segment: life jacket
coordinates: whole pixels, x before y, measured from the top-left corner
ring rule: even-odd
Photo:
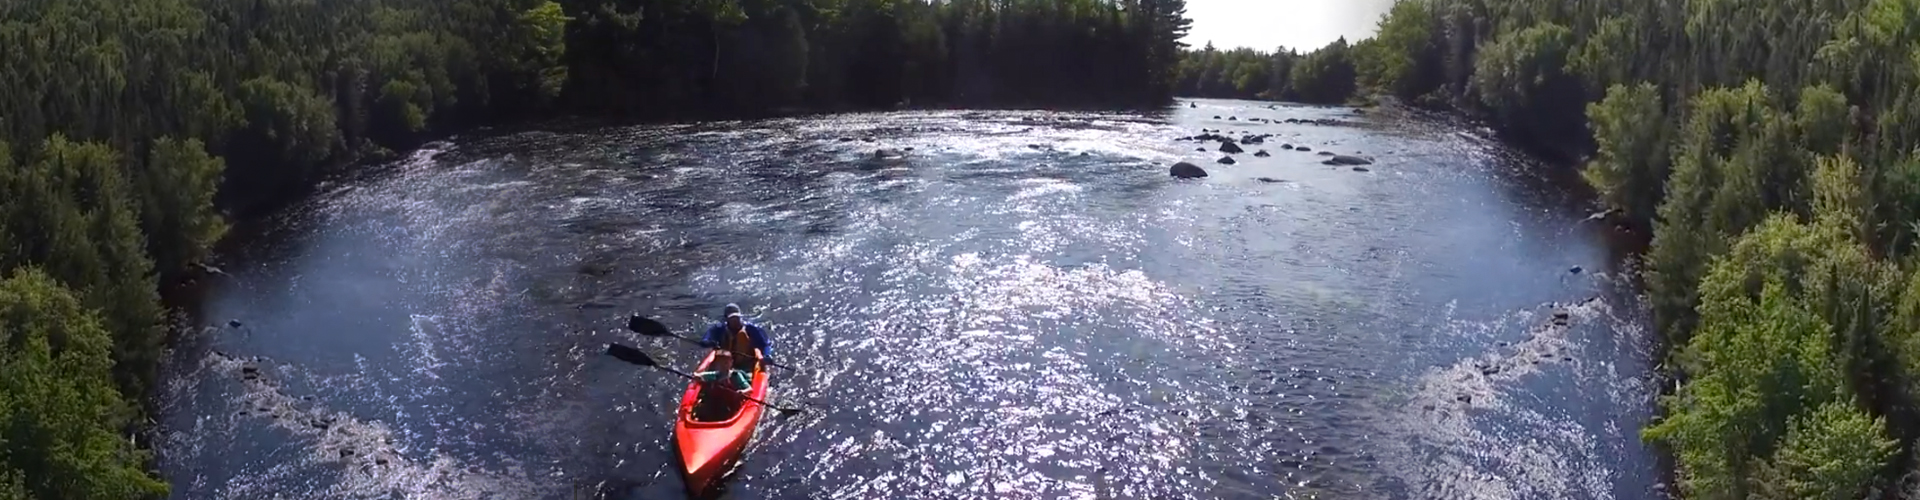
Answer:
[[[753,346],[752,337],[743,329],[730,335],[722,335],[718,347],[731,354],[732,368],[747,371],[750,375],[758,369],[759,354]]]

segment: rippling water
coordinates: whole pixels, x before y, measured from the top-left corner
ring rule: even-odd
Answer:
[[[691,331],[733,301],[773,332],[781,360],[800,369],[775,372],[774,399],[809,411],[762,421],[746,461],[726,484],[725,498],[1646,498],[1657,478],[1653,454],[1636,439],[1651,403],[1645,313],[1617,272],[1604,227],[1583,221],[1591,207],[1498,145],[1445,125],[1358,117],[1347,110],[1205,100],[1154,115],[1023,112],[903,112],[760,121],[499,134],[455,139],[343,180],[240,238],[202,308],[210,327],[186,338],[171,357],[163,399],[161,463],[178,499],[332,498],[379,499],[675,498],[682,492],[669,438],[681,381],[600,355],[608,341],[639,346],[678,367],[695,363],[694,348],[623,331],[624,315],[640,311]],[[1232,167],[1178,139],[1206,128],[1276,134]],[[1379,157],[1367,172],[1321,165],[1316,154],[1283,150],[1282,143]],[[1183,181],[1166,176],[1167,165],[1185,159],[1209,168],[1211,178]],[[1339,118],[1349,125],[1266,123],[1248,119]]]

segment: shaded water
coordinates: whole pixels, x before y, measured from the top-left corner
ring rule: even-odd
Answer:
[[[171,357],[163,399],[161,462],[178,499],[329,498],[678,498],[682,493],[669,432],[682,381],[599,354],[608,341],[637,346],[680,368],[698,361],[695,348],[624,332],[624,315],[640,311],[692,332],[727,302],[738,302],[776,337],[779,360],[801,369],[775,372],[774,400],[810,410],[762,422],[745,462],[726,484],[725,498],[1646,498],[1657,479],[1653,455],[1636,437],[1650,411],[1650,333],[1588,207],[1500,146],[1441,124],[1366,118],[1346,110],[1204,100],[1156,115],[1014,112],[903,112],[760,121],[523,133],[454,139],[339,182],[240,238],[203,306],[209,328],[187,337]],[[1276,134],[1229,167],[1180,138],[1205,128]],[[1282,143],[1379,157],[1367,172],[1321,165],[1316,154],[1283,150]],[[1169,179],[1166,165],[1184,159],[1208,168],[1211,178]],[[1348,126],[1251,122],[1248,118],[1339,118]],[[876,159],[877,147],[911,151]]]

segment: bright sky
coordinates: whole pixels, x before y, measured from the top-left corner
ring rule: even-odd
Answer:
[[[1188,16],[1193,22],[1189,35],[1184,41],[1197,50],[1210,41],[1221,51],[1244,46],[1269,52],[1283,45],[1306,53],[1344,36],[1351,42],[1372,36],[1380,16],[1390,8],[1394,0],[1187,0]]]

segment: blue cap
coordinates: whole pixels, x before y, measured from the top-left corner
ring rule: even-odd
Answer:
[[[729,303],[723,310],[723,317],[731,317],[741,315],[741,308],[736,304]]]

